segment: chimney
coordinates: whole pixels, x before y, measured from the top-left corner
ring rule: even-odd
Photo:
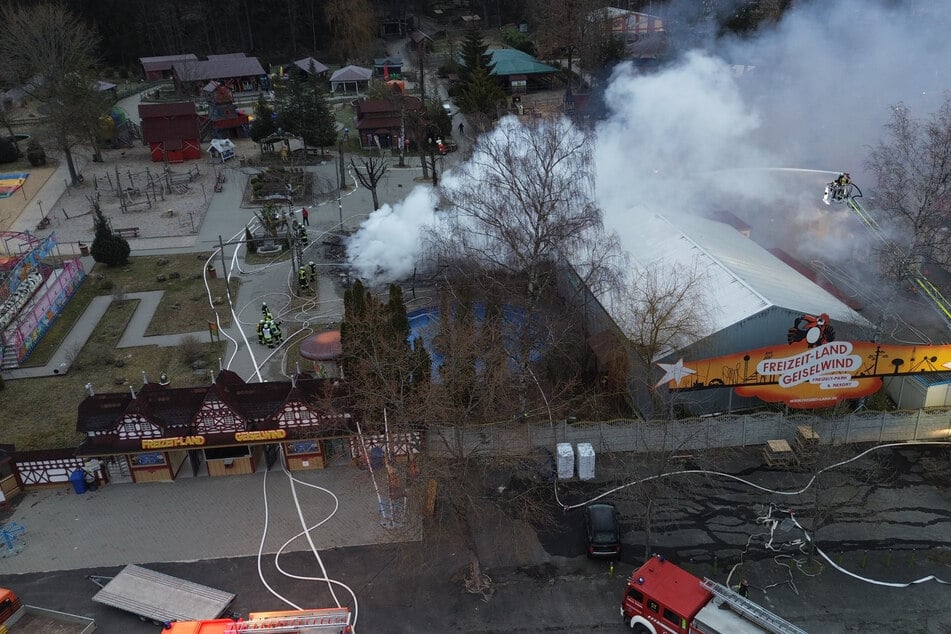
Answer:
[[[209,373],[211,378],[211,383],[214,385],[216,383],[215,379],[215,375],[214,371],[209,369]]]
[[[148,382],[148,380],[146,372],[143,369],[142,374],[142,381],[143,385],[146,385]]]
[[[93,387],[91,383],[87,383],[84,387],[85,387],[88,396],[94,396],[94,392]]]
[[[219,364],[219,371],[223,370],[224,369],[223,367],[222,360],[219,356],[218,360]]]

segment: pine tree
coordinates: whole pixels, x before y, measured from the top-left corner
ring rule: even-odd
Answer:
[[[470,28],[467,32],[461,47],[462,67],[460,70],[460,77],[463,83],[469,83],[471,75],[476,69],[480,67],[486,70],[486,74],[490,74],[494,67],[491,54],[490,54],[480,32],[475,28]]]
[[[94,222],[95,232],[95,237],[90,249],[90,253],[96,262],[112,266],[123,265],[127,263],[131,249],[125,238],[114,234],[108,221],[103,214],[98,202],[93,202],[93,209],[95,216]]]
[[[410,327],[405,302],[403,297],[402,288],[396,284],[391,284],[389,288],[389,297],[386,310],[390,333],[393,338],[394,343],[407,343],[410,333]]]
[[[266,100],[261,96],[254,107],[254,119],[250,128],[250,136],[253,141],[258,142],[274,133],[277,128],[274,119],[274,110]]]
[[[497,118],[499,104],[504,101],[505,95],[495,78],[488,75],[488,71],[482,67],[477,67],[470,77],[469,81],[463,86],[459,99],[459,106],[466,112],[480,115],[489,121]]]

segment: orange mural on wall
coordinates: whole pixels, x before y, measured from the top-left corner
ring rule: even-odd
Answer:
[[[876,392],[882,385],[881,377],[948,371],[951,367],[951,345],[896,345],[867,342],[836,341],[834,330],[827,315],[801,315],[787,333],[787,343],[695,361],[657,364],[665,373],[656,386],[668,383],[671,390],[689,390],[715,388],[732,388],[738,396],[755,397],[768,402],[783,402],[794,408],[811,408],[831,406],[840,400],[859,398]]]

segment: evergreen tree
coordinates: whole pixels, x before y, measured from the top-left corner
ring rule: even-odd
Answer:
[[[400,343],[407,344],[410,333],[410,327],[405,303],[401,286],[397,284],[391,284],[389,288],[389,297],[386,310],[390,334],[393,338],[394,343],[398,344]]]
[[[482,67],[477,67],[461,90],[458,102],[463,111],[477,115],[486,120],[494,120],[498,115],[498,105],[505,100],[505,94],[495,79],[488,75],[488,71]]]
[[[274,133],[277,128],[274,119],[274,110],[262,95],[258,100],[254,107],[254,119],[250,128],[250,136],[253,141],[258,142]]]
[[[422,337],[416,337],[413,342],[412,363],[412,384],[414,389],[418,391],[430,384],[432,371],[432,360],[430,355],[424,344]]]
[[[461,58],[462,66],[460,69],[460,79],[466,84],[470,82],[472,73],[478,68],[482,68],[486,70],[486,74],[490,74],[494,67],[491,54],[490,54],[480,32],[474,27],[468,30],[461,46]]]
[[[128,262],[128,258],[131,251],[129,244],[123,237],[114,234],[98,203],[94,201],[93,208],[95,216],[94,222],[95,232],[95,237],[91,246],[90,252],[95,261],[110,266],[124,265]]]

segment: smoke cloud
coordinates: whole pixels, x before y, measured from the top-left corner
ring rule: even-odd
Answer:
[[[630,63],[616,67],[605,90],[607,117],[596,126],[594,161],[597,196],[609,228],[617,231],[626,245],[636,245],[638,213],[707,212],[714,208],[728,208],[753,226],[754,239],[768,246],[788,246],[794,236],[827,255],[850,234],[831,225],[843,222],[821,205],[822,186],[840,171],[848,171],[867,194],[875,187],[862,168],[869,148],[880,141],[894,105],[903,101],[919,118],[931,115],[951,87],[946,63],[951,57],[951,38],[947,38],[951,2],[881,0],[821,0],[794,3],[780,22],[747,38],[715,38],[715,28],[694,28],[689,34],[703,45],[658,70],[640,73]],[[430,189],[416,188],[404,202],[375,212],[349,244],[352,261],[360,275],[373,276],[385,271],[388,277],[410,274],[421,248],[420,232],[435,221],[435,197]],[[653,2],[653,11],[674,24],[685,24],[680,8],[692,10],[701,3],[682,0],[669,5]],[[806,228],[823,224],[829,228],[812,235]]]

